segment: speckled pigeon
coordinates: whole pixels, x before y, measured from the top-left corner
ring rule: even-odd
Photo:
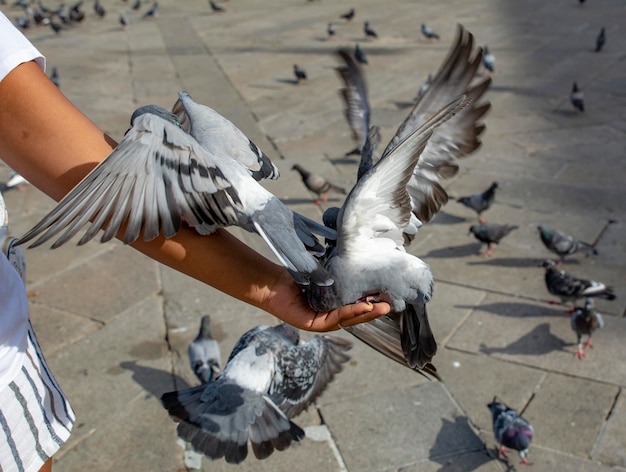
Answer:
[[[598,251],[590,244],[580,241],[569,235],[560,231],[551,229],[543,225],[537,226],[541,240],[546,248],[560,257],[561,262],[563,261],[566,255],[570,255],[582,251],[588,254],[598,255]]]
[[[515,410],[497,401],[495,396],[493,401],[487,405],[492,414],[492,420],[494,436],[499,445],[498,453],[506,457],[507,453],[506,448],[517,450],[522,464],[529,464],[527,457],[528,450],[533,437],[534,430],[532,425]]]
[[[328,229],[292,211],[256,181],[261,178],[278,176],[276,169],[262,152],[230,122],[209,107],[194,102],[187,93],[181,92],[173,113],[156,105],[143,106],[133,113],[130,128],[115,150],[96,167],[39,223],[19,240],[20,244],[39,236],[32,248],[64,232],[52,247],[58,247],[66,242],[86,225],[91,225],[78,243],[83,244],[93,238],[101,228],[105,230],[101,240],[105,242],[116,236],[124,226],[121,238],[127,244],[141,238],[151,240],[160,235],[171,237],[177,233],[183,220],[201,234],[210,234],[221,227],[236,226],[259,234],[300,285],[317,284],[328,286],[333,282],[308,249],[321,254],[324,249],[311,232],[309,226],[315,227],[322,233]]]
[[[456,201],[475,211],[481,224],[486,223],[483,217],[483,213],[491,207],[495,199],[495,192],[498,187],[498,183],[494,181],[488,189],[480,193],[458,198]]]
[[[191,443],[194,449],[212,459],[224,458],[229,463],[240,463],[247,457],[249,441],[258,460],[266,458],[276,450],[281,451],[304,438],[305,434],[301,428],[290,420],[309,406],[323,391],[350,358],[346,353],[351,347],[351,343],[339,337],[316,335],[306,342],[300,340],[298,330],[284,323],[273,327],[259,326],[245,333],[234,346],[223,373],[213,382],[184,390],[165,393],[160,400],[173,419],[179,423],[177,430],[179,437]]]
[[[484,257],[488,257],[492,255],[493,251],[503,238],[509,234],[510,232],[519,228],[519,226],[506,224],[484,223],[485,224],[473,225],[470,226],[469,231],[471,233],[480,241],[487,244],[488,246],[486,250],[483,254]]]
[[[219,346],[216,340],[212,337],[211,330],[211,321],[209,315],[204,315],[201,319],[199,331],[196,337],[188,347],[188,355],[191,367],[200,382],[204,384],[211,382],[217,377],[221,369],[221,354]]]
[[[575,300],[586,297],[596,297],[611,300],[617,299],[612,288],[603,283],[595,281],[577,278],[558,268],[555,260],[545,260],[539,265],[546,269],[545,274],[545,281],[548,291],[552,294],[560,298],[562,304],[571,301],[575,307]]]
[[[582,359],[585,355],[584,348],[593,348],[591,337],[596,330],[604,327],[604,320],[601,314],[594,309],[593,302],[590,298],[586,298],[584,307],[578,307],[574,309],[571,319],[571,327],[576,332],[578,348],[577,349],[577,358]],[[583,335],[587,335],[588,337],[587,341],[583,343],[582,339]]]

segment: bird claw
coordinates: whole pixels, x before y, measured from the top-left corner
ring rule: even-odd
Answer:
[[[508,452],[504,446],[500,446],[498,450],[498,454],[500,454],[504,457],[507,458]]]
[[[576,355],[578,359],[582,360],[586,355],[586,354],[582,348],[581,348],[577,351]]]

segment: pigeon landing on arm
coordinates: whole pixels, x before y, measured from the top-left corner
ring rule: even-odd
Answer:
[[[571,319],[571,327],[576,333],[578,346],[576,356],[580,359],[586,356],[584,348],[592,348],[593,346],[591,338],[595,331],[604,327],[604,320],[601,314],[596,311],[593,306],[593,302],[590,298],[586,298],[584,307],[578,307],[573,311]],[[587,335],[588,339],[583,343],[582,339],[583,335]]]
[[[208,383],[216,379],[220,372],[221,368],[221,355],[219,346],[216,340],[211,335],[210,315],[204,315],[201,320],[199,331],[197,336],[188,347],[188,355],[191,367],[200,382],[204,384]]]
[[[495,397],[493,401],[487,405],[492,414],[492,421],[494,436],[499,445],[498,453],[506,457],[506,448],[517,450],[522,464],[528,465],[527,453],[534,434],[534,430],[532,425],[516,411],[497,401]]]
[[[245,333],[235,345],[223,372],[214,382],[185,390],[166,393],[161,398],[163,405],[174,420],[178,422],[177,433],[184,440],[190,442],[194,449],[212,459],[225,458],[227,463],[240,464],[247,457],[249,441],[257,459],[267,458],[276,450],[281,451],[304,438],[305,432],[291,420],[314,402],[350,358],[346,353],[352,344],[338,337],[316,335],[306,342],[300,340],[298,330],[284,323],[273,327],[259,326]]]

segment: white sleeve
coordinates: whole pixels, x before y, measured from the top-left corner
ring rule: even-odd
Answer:
[[[37,64],[45,71],[45,58],[37,49],[11,22],[1,11],[0,14],[0,81],[19,64],[33,60],[36,60]]]

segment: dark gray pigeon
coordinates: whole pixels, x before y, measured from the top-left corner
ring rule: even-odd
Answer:
[[[94,10],[98,17],[103,18],[106,14],[106,10],[100,2],[99,0],[95,0],[94,3]]]
[[[365,36],[368,38],[378,38],[378,36],[374,29],[371,26],[367,20],[365,23],[364,21],[364,28],[363,28]]]
[[[574,306],[577,299],[588,297],[596,297],[611,300],[617,299],[612,288],[603,283],[595,281],[577,278],[558,268],[556,262],[552,260],[544,260],[540,266],[545,268],[545,281],[548,291],[561,299],[561,303],[572,302]]]
[[[487,244],[488,246],[486,250],[483,254],[484,257],[488,257],[492,255],[493,251],[503,238],[509,234],[510,232],[519,228],[519,226],[515,225],[487,223],[476,225],[470,225],[469,232],[471,233],[480,241]]]
[[[340,18],[346,20],[346,21],[350,21],[354,18],[355,14],[355,9],[353,8],[352,7],[349,11],[341,15],[340,14]]]
[[[354,55],[355,59],[361,64],[368,64],[368,60],[365,53],[361,48],[358,43],[355,46]]]
[[[486,223],[482,215],[487,210],[491,207],[495,199],[495,192],[498,187],[498,182],[493,182],[489,188],[483,192],[458,198],[456,201],[475,211],[481,224]]]
[[[570,95],[570,101],[574,108],[577,114],[583,112],[584,112],[584,96],[582,90],[580,90],[576,82],[574,82],[572,88]]]
[[[336,33],[336,29],[334,24],[331,22],[329,22],[327,26],[327,33],[329,37],[333,37]]]
[[[604,320],[601,314],[596,311],[593,306],[593,302],[590,298],[586,298],[584,307],[578,307],[573,311],[571,319],[571,327],[576,332],[578,348],[577,349],[577,358],[582,359],[585,355],[584,348],[592,348],[593,346],[591,339],[592,335],[596,330],[604,327]],[[582,339],[583,335],[587,335],[588,339],[583,343]]]
[[[332,191],[345,195],[347,190],[331,182],[327,179],[320,175],[309,171],[297,164],[293,164],[292,169],[298,172],[306,188],[317,195],[319,197],[313,202],[316,204],[325,203],[328,199],[328,194]]]
[[[125,227],[121,239],[128,244],[140,238],[151,240],[160,235],[171,238],[178,232],[182,219],[202,235],[210,234],[222,227],[237,226],[260,235],[298,283],[304,285],[311,283],[327,286],[332,284],[332,280],[307,248],[320,254],[325,250],[306,225],[311,225],[320,230],[322,236],[328,236],[328,229],[292,211],[257,182],[260,178],[277,176],[278,172],[266,155],[230,122],[211,108],[194,102],[187,93],[179,92],[179,102],[174,107],[176,114],[154,104],[136,109],[131,118],[131,126],[117,147],[38,224],[20,239],[21,244],[38,237],[31,247],[39,245],[64,232],[52,247],[58,247],[66,242],[86,225],[91,225],[77,244],[85,244],[104,228],[102,243],[112,239]]]
[[[602,49],[606,41],[606,37],[605,28],[603,27],[602,26],[601,30],[596,39],[596,45],[595,52],[600,52]]]
[[[50,80],[54,83],[57,88],[60,88],[60,78],[57,67],[55,65],[52,69],[51,75],[50,76]]]
[[[508,448],[517,450],[522,464],[529,464],[527,457],[528,450],[533,437],[534,430],[532,425],[515,410],[497,401],[495,396],[493,401],[487,405],[492,414],[492,423],[494,436],[499,445],[498,453],[506,457]]]
[[[212,0],[209,0],[209,2],[211,9],[214,13],[221,13],[225,12],[225,8],[217,4]]]
[[[431,28],[426,25],[426,24],[422,23],[421,26],[421,32],[424,37],[430,41],[430,40],[435,39],[440,39],[439,35]]]
[[[296,77],[296,81],[298,84],[303,81],[307,80],[307,75],[305,70],[296,64],[294,64],[293,67],[294,76]]]
[[[211,336],[211,321],[209,315],[204,315],[201,320],[199,331],[196,337],[190,344],[188,348],[188,355],[191,367],[200,382],[204,384],[211,382],[217,377],[221,369],[221,354],[219,346],[216,340]]]
[[[483,66],[484,66],[487,71],[492,74],[495,72],[495,57],[493,53],[489,50],[488,46],[484,46]]]
[[[259,326],[245,333],[234,346],[223,373],[213,382],[184,390],[165,393],[160,399],[172,418],[179,423],[177,430],[179,437],[191,443],[194,449],[212,459],[224,458],[229,463],[240,463],[247,457],[249,441],[257,459],[267,458],[276,450],[281,451],[304,438],[305,432],[291,420],[314,402],[350,358],[346,353],[353,345],[340,337],[316,335],[306,342],[300,340],[298,330],[284,323],[273,327]]]
[[[597,255],[598,253],[594,247],[587,243],[580,241],[569,235],[560,231],[550,229],[543,225],[539,225],[537,228],[542,242],[546,248],[560,257],[561,262],[564,260],[565,256],[573,254],[581,251],[590,254]]]
[[[159,6],[158,2],[155,1],[149,9],[143,14],[142,19],[149,19],[157,17],[159,12]]]

